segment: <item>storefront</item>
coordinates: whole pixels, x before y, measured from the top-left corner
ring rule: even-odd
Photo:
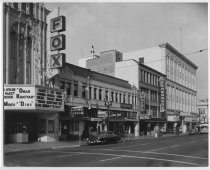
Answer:
[[[46,142],[50,142],[58,140],[58,130],[59,132],[58,125],[58,116],[59,112],[64,112],[64,94],[63,90],[35,85],[18,85],[4,85],[4,128],[5,134],[4,138],[6,143],[11,143],[15,142],[19,143],[40,141]]]

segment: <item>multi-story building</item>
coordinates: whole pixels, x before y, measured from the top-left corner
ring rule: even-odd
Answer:
[[[92,71],[91,70],[76,66],[72,64],[66,63],[64,68],[61,69],[59,74],[53,77],[50,82],[52,87],[63,89],[66,91],[65,96],[65,113],[60,113],[59,117],[60,123],[60,133],[62,138],[67,138],[72,139],[77,136],[87,137],[89,134],[98,133],[104,130],[110,130],[117,134],[125,135],[127,131],[128,132],[133,135],[138,136],[139,122],[137,118],[137,90],[135,86],[131,86],[127,81],[117,78],[103,74]]]
[[[44,4],[38,3],[3,3],[4,10],[3,17],[3,40],[4,48],[3,46],[4,86],[4,139],[5,143],[12,142],[18,142],[47,141],[54,141],[58,139],[58,124],[57,117],[59,112],[64,110],[64,91],[59,89],[52,88],[44,86],[46,82],[46,26],[47,28],[46,17],[50,12],[44,7]]]
[[[197,104],[198,114],[198,119],[199,123],[208,123],[208,99],[203,99],[199,100]]]
[[[166,112],[168,124],[168,129],[172,129],[175,124],[182,122],[181,124],[182,132],[186,133],[187,127],[190,127],[196,123],[197,113],[196,104],[197,88],[196,75],[196,71],[198,67],[191,61],[173,47],[168,43],[164,43],[152,48],[145,49],[124,53],[123,52],[123,56],[124,60],[129,59],[134,59],[138,60],[139,58],[144,57],[144,64],[166,75],[166,91],[167,97],[166,104]]]
[[[141,63],[143,59],[145,65],[165,75],[166,75],[166,108],[165,106],[167,121],[167,131],[172,131],[175,125],[181,125],[182,132],[186,134],[187,128],[191,126],[196,123],[197,112],[196,109],[196,98],[197,94],[196,87],[197,86],[196,79],[196,71],[198,67],[168,43],[163,43],[156,47],[134,51],[123,53],[123,61],[130,60],[135,60]],[[108,60],[106,57],[102,57],[95,59],[87,60],[87,68],[90,68],[95,71],[101,72],[107,74],[111,74],[117,77],[121,78],[125,75],[124,72],[121,72],[122,68],[126,68],[126,77],[123,78],[126,79],[132,84],[138,84],[138,82],[141,78],[136,77],[135,75],[144,76],[138,73],[138,68],[134,67],[135,63],[129,65],[124,62],[119,62],[122,61],[122,57],[117,57],[117,51],[112,50],[108,53],[112,53],[113,57],[111,61],[111,55],[108,55]],[[150,74],[145,74],[147,80],[151,79]],[[103,63],[99,62],[103,60]]]
[[[115,49],[110,51],[102,52],[101,58],[87,60],[87,67],[99,72],[104,72],[105,74],[112,75],[119,78],[129,81],[129,83],[135,85],[139,91],[138,98],[139,105],[142,107],[138,111],[138,116],[140,119],[140,134],[149,134],[153,131],[154,127],[157,123],[162,127],[165,127],[166,117],[163,110],[160,114],[160,95],[161,93],[159,83],[159,78],[165,78],[165,75],[143,64],[143,57],[140,62],[133,59],[123,60],[122,53],[118,52]],[[108,60],[106,59],[108,55]]]

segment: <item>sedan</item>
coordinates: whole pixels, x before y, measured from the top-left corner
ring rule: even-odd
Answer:
[[[111,142],[116,142],[122,139],[121,138],[121,137],[117,135],[116,136],[113,132],[109,131],[104,131],[102,132],[98,135],[90,136],[87,141],[87,144],[103,144]]]

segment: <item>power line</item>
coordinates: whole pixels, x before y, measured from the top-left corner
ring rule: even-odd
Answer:
[[[202,52],[207,50],[209,49],[202,49],[194,52],[183,54],[186,55],[197,53]]]

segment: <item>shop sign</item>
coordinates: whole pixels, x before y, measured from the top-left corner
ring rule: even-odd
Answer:
[[[127,118],[130,119],[136,119],[137,117],[137,113],[133,112],[128,112],[127,114]]]
[[[185,117],[186,117],[189,116],[187,117],[191,116],[190,112],[180,112],[180,116]]]
[[[166,94],[165,90],[166,92],[165,87],[165,78],[161,77],[159,78],[160,90],[160,96],[161,94],[160,99],[160,112],[164,112],[166,109],[166,105],[165,98]]]
[[[140,92],[140,105],[141,111],[145,111],[145,103],[146,93],[144,92]]]
[[[146,114],[140,114],[140,118],[141,120],[150,119],[150,115]]]
[[[100,118],[91,118],[91,121],[102,121],[102,119]]]
[[[97,117],[103,118],[107,117],[107,115],[106,111],[104,111],[98,110],[98,116]]]
[[[168,115],[167,117],[167,121],[174,122],[179,121],[180,120],[178,116],[176,116]]]
[[[72,107],[70,113],[71,116],[80,116],[84,115],[83,108],[82,106],[75,106],[77,107]]]
[[[4,89],[4,109],[7,110],[41,110],[60,111],[64,111],[64,92],[56,90],[52,88],[48,88],[40,86],[26,86],[20,85],[22,86],[5,86]]]
[[[132,104],[129,104],[121,103],[121,108],[130,109],[132,109]]]

